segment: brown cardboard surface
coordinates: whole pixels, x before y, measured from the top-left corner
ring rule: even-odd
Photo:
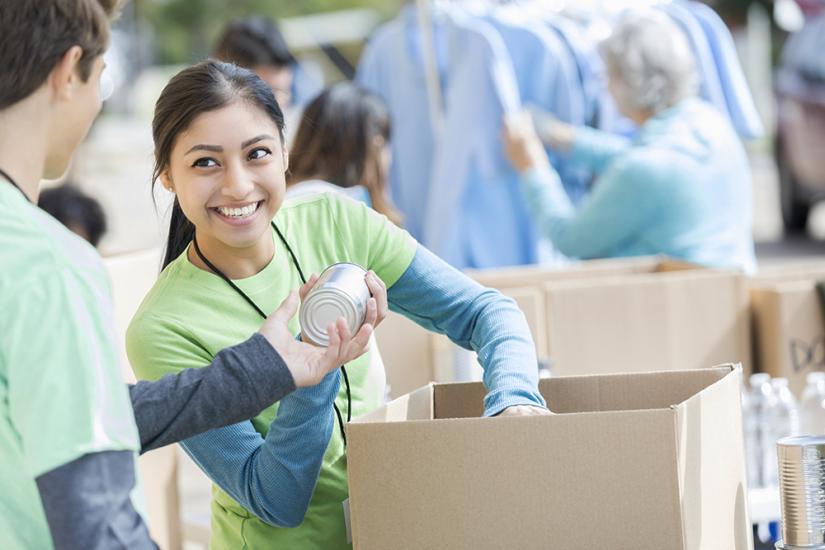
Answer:
[[[540,390],[560,410],[578,411],[546,417],[506,418],[476,418],[485,389],[478,383],[432,385],[387,406],[394,414],[377,412],[348,424],[348,460],[353,537],[356,550],[440,548],[481,550],[507,548],[623,549],[647,548],[683,550],[751,548],[746,509],[737,492],[745,485],[738,386],[742,371],[724,367],[693,371],[543,379]],[[433,404],[431,420],[421,419],[421,411]],[[402,410],[412,411],[414,419],[398,421]],[[380,421],[382,414],[394,420],[387,423]],[[427,406],[409,406],[414,401]]]
[[[666,258],[658,256],[611,259],[591,260],[576,262],[563,266],[551,268],[539,266],[526,266],[480,270],[467,270],[466,274],[483,285],[498,288],[503,285],[510,287],[523,286],[543,283],[549,280],[578,279],[585,277],[595,277],[655,272],[662,262],[670,262]]]
[[[740,402],[732,397],[739,395],[741,378],[737,376],[728,376],[694,395],[675,408],[677,415],[677,437],[679,449],[679,481],[686,548],[752,548],[752,531],[748,519],[743,448],[744,444]],[[710,541],[727,541],[726,545],[712,545]],[[706,431],[705,426],[714,426]]]
[[[809,272],[788,272],[785,277],[759,278],[751,281],[751,308],[753,317],[754,337],[758,370],[769,373],[774,377],[789,377],[791,390],[800,398],[806,382],[807,373],[825,370],[825,324],[815,286],[820,277],[808,278]]]
[[[751,362],[750,325],[746,287],[743,278],[733,273],[701,270],[681,271],[615,276],[598,279],[550,282],[545,284],[547,314],[548,346],[553,363],[553,373],[559,375],[586,373],[643,371],[654,365],[668,369],[690,369],[727,362],[742,363],[747,370]]]
[[[434,380],[433,349],[433,335],[412,321],[397,313],[391,312],[376,329],[375,336],[378,347],[385,369],[392,397],[401,396]]]
[[[663,371],[643,373],[628,373],[597,375],[565,376],[540,380],[539,387],[551,410],[557,413],[598,412],[667,408],[680,403],[729,374],[730,368],[722,367],[692,371]],[[434,400],[434,419],[480,417],[483,413],[483,401],[486,391],[482,385],[473,382],[432,384]]]
[[[747,374],[751,368],[751,329],[747,284],[741,275],[731,272],[705,270],[693,265],[660,257],[582,261],[559,269],[524,267],[466,272],[482,284],[495,288],[514,299],[524,313],[534,339],[539,359],[551,359],[555,375],[649,370],[655,364],[660,369],[700,368],[707,365],[741,361]],[[434,380],[451,379],[441,373],[451,373],[453,354],[446,337],[430,335],[406,318],[393,314],[377,329],[377,337],[394,398]]]

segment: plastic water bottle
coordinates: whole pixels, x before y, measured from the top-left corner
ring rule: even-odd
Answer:
[[[753,413],[748,390],[743,379],[740,395],[741,395],[741,402],[743,425],[743,438],[745,447],[746,459],[746,471],[748,486],[750,488],[756,488],[759,482],[757,465],[752,458],[754,438],[753,430],[752,426],[753,422]]]
[[[771,381],[773,392],[766,409],[767,417],[763,425],[766,429],[765,445],[762,450],[763,454],[763,464],[765,476],[765,487],[778,487],[778,470],[776,444],[777,440],[783,437],[798,435],[799,431],[799,424],[798,407],[795,399],[789,388],[788,378],[776,378]]]
[[[747,411],[743,411],[743,419],[745,434],[746,456],[749,488],[755,488],[764,487],[763,449],[765,445],[766,407],[773,392],[770,382],[770,375],[763,373],[752,374],[749,380],[751,389],[747,398]]]
[[[825,372],[814,372],[807,375],[807,384],[802,396],[800,403],[800,435],[825,435]]]

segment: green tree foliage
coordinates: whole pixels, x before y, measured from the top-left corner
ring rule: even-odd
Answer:
[[[133,0],[135,12],[140,22],[148,25],[154,35],[153,45],[157,63],[185,63],[202,58],[210,53],[212,45],[224,24],[232,18],[253,15],[266,15],[276,19],[354,8],[372,8],[383,17],[392,17],[399,9],[400,1],[374,0]]]

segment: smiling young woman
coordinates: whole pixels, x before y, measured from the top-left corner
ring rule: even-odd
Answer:
[[[158,99],[153,127],[156,150],[156,177],[176,194],[163,273],[135,315],[127,334],[127,351],[137,377],[154,379],[175,370],[207,364],[217,350],[245,339],[260,322],[260,316],[275,308],[305,277],[335,263],[350,262],[369,270],[366,281],[377,301],[379,322],[390,307],[429,329],[448,335],[455,343],[478,351],[489,393],[485,399],[485,415],[547,413],[537,387],[537,360],[525,318],[512,301],[495,291],[481,287],[419,246],[410,235],[365,205],[336,194],[322,194],[284,201],[288,156],[283,144],[283,116],[270,88],[252,72],[226,63],[207,61],[182,71],[171,80]],[[329,393],[302,404],[281,402],[247,422],[192,438],[182,445],[216,484],[212,509],[212,548],[348,548],[343,503],[347,499],[346,444],[343,418],[365,414],[382,403],[386,376],[374,343],[367,353],[341,368],[345,384],[329,383]],[[289,326],[296,335],[302,330],[295,316]]]

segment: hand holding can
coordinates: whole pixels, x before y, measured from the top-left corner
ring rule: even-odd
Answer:
[[[350,263],[338,263],[328,267],[317,278],[313,275],[307,283],[311,288],[302,301],[299,318],[302,329],[301,340],[321,346],[328,346],[327,329],[339,320],[343,320],[350,334],[355,334],[366,320],[375,327],[387,315],[386,287],[372,271],[368,272],[360,266]]]

